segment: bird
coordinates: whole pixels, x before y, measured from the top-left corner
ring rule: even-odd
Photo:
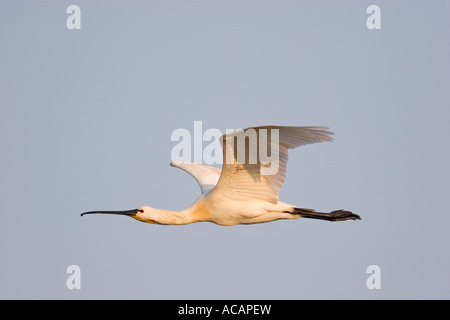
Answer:
[[[344,209],[336,210],[329,212],[318,212],[313,209],[304,208],[279,201],[279,193],[285,180],[289,149],[313,143],[333,141],[328,127],[316,126],[305,127],[268,125],[251,127],[230,132],[221,136],[220,141],[223,153],[223,160],[222,169],[204,164],[176,161],[170,162],[171,166],[176,167],[190,174],[199,183],[201,194],[198,199],[187,209],[180,211],[175,211],[158,209],[147,206],[142,206],[136,209],[119,211],[90,211],[82,213],[81,216],[92,214],[115,214],[128,216],[145,223],[164,225],[184,225],[199,222],[210,222],[224,226],[243,225],[262,223],[283,219],[295,219],[304,218],[330,221],[361,220],[360,216]],[[261,156],[261,149],[269,150],[271,154],[271,162]],[[239,149],[239,140],[242,136],[245,143],[243,148]],[[256,152],[257,156],[252,158],[252,153]],[[256,143],[252,141],[256,136]]]

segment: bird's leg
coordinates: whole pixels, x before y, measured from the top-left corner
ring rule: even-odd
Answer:
[[[311,209],[298,208],[294,208],[293,214],[297,214],[304,218],[318,219],[322,220],[333,221],[358,220],[361,220],[360,216],[353,213],[349,211],[342,210],[337,210],[327,213],[317,212]]]

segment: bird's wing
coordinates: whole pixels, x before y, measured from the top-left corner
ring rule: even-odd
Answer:
[[[332,141],[332,132],[328,131],[326,127],[298,127],[276,126],[260,126],[235,131],[222,136],[223,160],[223,167],[219,181],[211,194],[229,199],[240,200],[252,198],[265,200],[277,204],[280,190],[284,182],[288,157],[288,150],[302,145],[326,141]],[[245,143],[245,159],[242,159],[243,153],[239,151],[239,140],[246,136],[250,143]],[[261,150],[265,146],[270,152],[266,152],[272,159],[270,163],[266,158],[261,158]],[[257,137],[257,147],[250,145],[255,133]],[[252,152],[258,154],[256,161],[251,159]],[[276,134],[278,130],[278,143],[276,143]]]
[[[204,194],[212,190],[216,185],[219,179],[222,169],[206,165],[186,162],[175,161],[170,163],[171,166],[179,168],[185,171],[191,175],[199,184],[201,189],[201,193]]]

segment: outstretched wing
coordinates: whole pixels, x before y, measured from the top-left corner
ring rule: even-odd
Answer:
[[[204,194],[212,190],[216,185],[219,179],[222,169],[206,165],[186,162],[175,161],[170,163],[171,166],[179,168],[185,171],[191,175],[199,184],[201,189],[201,193]]]
[[[288,150],[302,145],[326,141],[332,141],[332,133],[325,127],[258,126],[236,131],[222,136],[223,160],[223,166],[219,181],[210,196],[225,197],[229,199],[242,200],[251,198],[261,199],[274,203],[278,203],[279,192],[284,182],[288,157]],[[267,152],[272,160],[269,162],[260,155],[261,150],[271,150]],[[245,153],[239,148],[239,139],[245,142]],[[252,146],[255,135],[257,139],[257,144]],[[276,138],[278,132],[278,142]]]

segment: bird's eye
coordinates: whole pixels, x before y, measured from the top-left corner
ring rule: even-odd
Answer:
[[[142,213],[145,211],[142,209],[138,209],[137,212]]]

